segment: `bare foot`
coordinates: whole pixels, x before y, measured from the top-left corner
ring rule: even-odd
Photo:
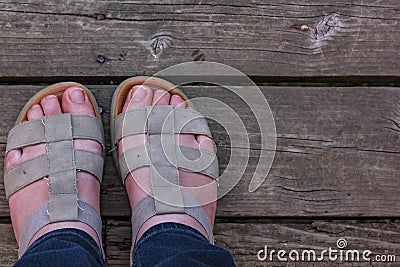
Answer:
[[[202,206],[213,226],[216,209],[216,204],[217,186],[216,181],[202,174],[183,171],[179,170],[180,185],[186,188],[190,195],[198,200],[201,199],[200,203],[209,203]],[[132,88],[125,102],[123,111],[154,105],[171,105],[175,107],[188,108],[186,103],[180,96],[171,94],[163,90],[158,90],[154,92],[151,88],[143,85],[137,85]],[[126,179],[126,187],[132,209],[133,211],[140,200],[147,196],[151,192],[150,171],[150,167],[143,167],[132,172]],[[137,239],[138,241],[144,232],[154,225],[166,222],[174,222],[184,224],[196,229],[208,238],[206,231],[198,221],[192,217],[186,214],[165,214],[154,216],[144,223],[138,233]],[[205,151],[214,151],[213,143],[207,136],[187,134],[176,135],[177,143],[182,146],[194,148],[199,148]],[[148,142],[145,134],[124,137],[118,144],[118,151],[119,155],[131,148],[141,146]],[[200,194],[193,193],[189,188],[197,188],[207,184],[207,191]]]
[[[17,241],[18,241],[24,225],[28,218],[35,210],[49,201],[49,186],[46,180],[43,178],[21,189],[9,197],[10,212],[14,231]],[[94,111],[89,99],[85,92],[78,87],[70,87],[64,92],[61,105],[56,95],[50,95],[41,100],[41,104],[32,106],[27,115],[29,121],[36,120],[41,118],[46,115],[66,113],[81,114],[90,115],[94,116]],[[97,179],[93,176],[84,172],[78,172],[77,176],[78,198],[90,204],[100,213],[100,185]],[[6,169],[35,157],[46,153],[46,144],[39,144],[10,151],[6,157]],[[99,245],[99,241],[95,231],[85,223],[72,221],[53,223],[45,226],[35,235],[30,243],[31,244],[41,236],[51,231],[63,228],[74,228],[83,230],[93,237]],[[76,140],[74,144],[75,148],[94,152],[102,155],[102,148],[100,144],[91,140]]]

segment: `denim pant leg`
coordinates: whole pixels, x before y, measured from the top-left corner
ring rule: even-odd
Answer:
[[[227,250],[211,244],[200,232],[186,225],[175,223],[163,223],[154,226],[146,231],[135,246],[132,255],[132,266],[170,266],[174,267],[183,266],[235,266],[232,256]]]
[[[83,231],[76,229],[69,228],[52,231],[46,234],[41,237],[34,242],[23,255],[14,265],[18,267],[22,266],[26,267],[33,266],[47,267],[70,266],[83,267],[106,266],[98,245],[92,237]]]

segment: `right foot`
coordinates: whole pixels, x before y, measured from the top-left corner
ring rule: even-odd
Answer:
[[[202,174],[179,170],[180,185],[189,188],[198,188],[207,184],[206,191],[199,193],[199,190],[187,191],[193,198],[197,199],[199,203],[209,203],[202,206],[212,225],[214,224],[216,208],[217,185],[216,181]],[[168,92],[163,90],[154,91],[150,88],[144,85],[136,85],[131,90],[126,100],[123,108],[123,112],[137,108],[155,105],[170,105],[181,108],[190,108],[184,100],[178,95],[172,95]],[[150,194],[151,190],[150,171],[150,167],[144,167],[133,171],[128,176],[125,183],[132,211],[141,200]],[[141,227],[137,236],[136,240],[139,240],[143,233],[154,225],[167,222],[174,222],[187,225],[197,230],[201,233],[208,239],[208,235],[202,225],[195,219],[189,215],[185,214],[164,214],[160,215],[156,215],[145,222]],[[176,134],[177,143],[182,146],[199,149],[205,151],[214,151],[213,143],[209,137],[201,135],[183,134]],[[135,147],[142,146],[148,142],[145,134],[138,134],[140,135],[129,136],[122,139],[118,145],[118,153],[120,156],[123,152]]]
[[[23,227],[30,216],[35,210],[49,201],[49,187],[47,179],[43,178],[30,184],[11,195],[9,199],[10,212],[14,231],[17,241],[19,240]],[[49,95],[42,99],[40,104],[33,105],[27,113],[28,121],[38,120],[47,115],[66,113],[81,114],[94,116],[94,111],[89,99],[85,92],[78,87],[70,87],[64,92],[61,103],[55,95]],[[85,172],[77,172],[77,178],[78,198],[86,202],[95,208],[100,214],[100,185],[98,180],[93,176]],[[47,151],[46,144],[38,144],[12,150],[6,154],[6,169],[46,153]],[[90,235],[100,244],[96,233],[90,226],[82,222],[72,221],[67,221],[48,224],[38,231],[31,241],[30,244],[43,235],[51,231],[63,228],[74,228],[82,230],[86,232]],[[101,155],[102,153],[102,146],[94,140],[83,140],[74,140],[74,145],[76,149],[88,150]]]

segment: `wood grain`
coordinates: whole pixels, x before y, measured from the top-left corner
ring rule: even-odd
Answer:
[[[283,249],[287,251],[294,249],[300,251],[314,249],[318,255],[324,249],[336,249],[336,243],[339,238],[345,238],[348,244],[347,249],[360,251],[369,250],[373,253],[371,258],[378,254],[383,255],[395,255],[397,262],[381,264],[374,263],[373,266],[395,266],[399,264],[400,254],[400,225],[396,223],[344,223],[316,221],[306,223],[270,223],[266,224],[260,223],[216,223],[214,231],[217,245],[227,249],[232,253],[237,266],[295,266],[310,266],[311,263],[297,262],[277,262],[276,254],[272,261],[261,262],[257,258],[257,252],[267,246],[269,251]],[[105,244],[106,260],[108,266],[129,266],[129,252],[131,244],[131,230],[129,221],[108,220],[106,224],[106,240]],[[0,266],[11,266],[17,259],[17,247],[10,224],[2,223],[0,227],[1,238],[0,243]],[[313,263],[317,266],[337,266],[339,262],[329,262],[327,257],[323,262]],[[370,266],[370,263],[360,262],[356,266]],[[354,263],[343,263],[339,266],[354,266]]]
[[[317,255],[321,255],[321,251],[328,248],[337,249],[336,243],[339,238],[344,238],[348,245],[344,250],[357,250],[361,251],[368,250],[372,251],[371,259],[377,255],[395,255],[397,262],[379,264],[373,262],[373,266],[396,266],[400,260],[400,225],[395,223],[359,223],[355,224],[314,221],[309,223],[273,223],[269,224],[255,223],[216,223],[214,231],[217,245],[227,249],[232,253],[237,266],[310,266],[311,262],[279,262],[275,254],[272,261],[259,261],[256,254],[267,245],[268,251],[273,250],[277,251],[282,249],[286,251],[297,250],[301,254],[305,250],[315,250]],[[106,250],[108,266],[125,266],[129,264],[130,237],[131,233],[130,224],[126,222],[111,220],[107,222],[107,246]],[[338,266],[338,261],[334,262],[325,257],[323,261],[314,262],[315,266]],[[369,262],[356,262],[357,266],[371,266]],[[354,266],[354,262],[345,263],[341,262],[340,266]]]
[[[183,87],[184,92],[191,97],[204,96],[220,99],[231,106],[241,117],[248,130],[250,141],[250,159],[245,174],[238,184],[230,193],[220,200],[217,213],[217,217],[395,217],[400,217],[400,199],[398,177],[400,170],[399,136],[400,126],[399,89],[386,87],[372,88],[360,87],[354,88],[280,87],[260,87],[269,103],[275,118],[277,137],[276,154],[272,168],[266,180],[258,190],[252,193],[248,193],[249,182],[258,162],[260,136],[257,124],[249,108],[241,100],[222,88],[214,87]],[[5,115],[0,122],[1,161],[3,161],[6,135],[24,102],[41,87],[29,86],[0,86],[0,102],[9,104],[0,106],[0,112]],[[117,177],[110,157],[108,157],[105,169],[104,181],[102,187],[102,216],[130,216],[130,210],[125,191]],[[219,152],[220,167],[221,171],[225,170],[232,148],[241,156],[244,149],[231,147],[228,137],[223,129],[215,123],[210,123]],[[90,86],[104,110],[103,118],[109,148],[109,104],[115,86],[102,86],[95,85]],[[9,216],[8,207],[5,198],[3,183],[3,167],[0,171],[0,216]],[[209,107],[217,112],[219,107]]]
[[[204,60],[225,63],[242,71],[248,75],[260,77],[292,77],[373,76],[399,76],[399,12],[400,4],[397,0],[381,1],[367,0],[323,2],[293,0],[284,2],[276,0],[262,1],[236,1],[234,5],[229,1],[146,1],[93,1],[77,0],[52,2],[41,0],[0,1],[0,63],[0,78],[7,80],[26,77],[52,77],[58,80],[62,77],[106,77],[151,74],[178,63]]]
[[[0,223],[0,237],[1,235],[0,244],[0,266],[6,267],[11,266],[14,264],[18,257],[18,247],[15,239],[13,230],[11,224],[7,223]]]

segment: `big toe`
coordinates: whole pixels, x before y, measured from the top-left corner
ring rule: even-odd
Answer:
[[[147,86],[143,85],[135,85],[137,86],[133,86],[128,95],[125,101],[124,108],[123,106],[123,111],[131,110],[136,108],[140,108],[151,105],[153,97],[153,92],[151,88]]]
[[[94,117],[94,110],[91,102],[89,97],[85,91],[81,88],[77,87],[70,87],[63,93],[62,102],[62,108],[64,112],[69,113],[78,114],[93,115]]]
[[[83,89],[79,87],[70,87],[63,93],[62,102],[62,108],[65,113],[78,114],[95,116],[94,108],[87,93]],[[74,143],[76,148],[91,151],[98,154],[102,154],[102,145],[93,140],[79,139],[74,141]]]

